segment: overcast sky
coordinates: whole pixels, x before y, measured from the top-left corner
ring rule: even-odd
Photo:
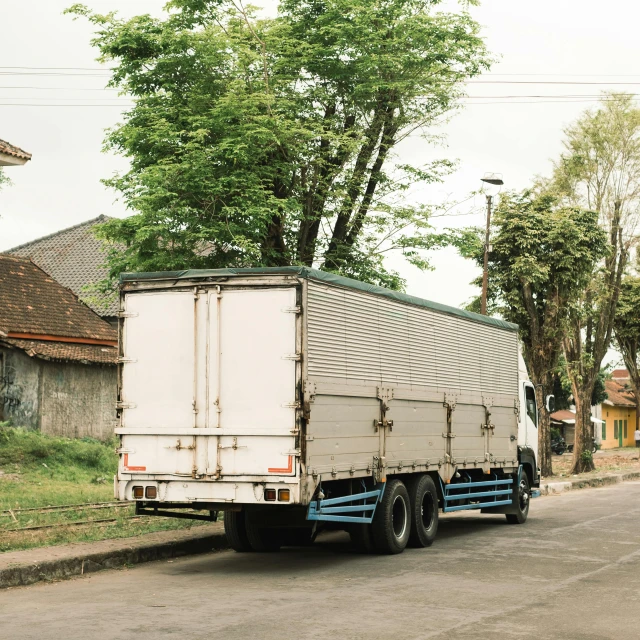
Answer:
[[[459,159],[459,170],[443,185],[426,188],[417,195],[425,202],[462,198],[480,186],[479,178],[486,172],[502,172],[507,188],[524,189],[535,175],[549,173],[552,159],[560,153],[563,128],[578,116],[602,90],[627,90],[635,93],[640,84],[640,40],[636,34],[640,18],[640,4],[624,0],[595,1],[539,0],[535,3],[510,0],[487,0],[472,12],[482,26],[489,49],[501,58],[488,75],[469,85],[467,104],[446,124],[447,145],[434,151],[418,138],[407,141],[400,150],[407,159],[416,160],[439,157]],[[90,47],[91,27],[85,22],[61,14],[72,0],[0,0],[0,137],[34,154],[28,165],[6,170],[14,185],[0,192],[0,251],[102,214],[124,216],[127,212],[99,180],[127,167],[123,159],[100,152],[104,130],[118,122],[122,102],[113,91],[103,90],[108,74],[97,71],[96,52]],[[475,294],[469,283],[477,273],[473,266],[447,250],[433,255],[434,272],[422,273],[408,267],[401,269],[411,294],[458,306]],[[159,15],[165,0],[87,0],[85,4],[100,11],[116,10],[126,15],[149,12]],[[440,226],[483,224],[483,197],[477,196],[476,214],[437,221]],[[522,96],[517,99],[497,96]]]

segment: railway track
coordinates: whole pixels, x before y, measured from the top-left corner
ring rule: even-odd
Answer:
[[[57,505],[0,510],[0,518],[10,518],[14,524],[20,524],[19,517],[32,517],[63,514],[68,515],[75,513],[108,509],[130,509],[134,506],[130,503],[116,502],[98,502],[92,503]],[[6,522],[0,526],[0,531],[5,534],[11,533],[52,529],[68,527],[79,527],[96,525],[103,526],[123,520],[134,520],[144,519],[146,516],[132,515],[128,516],[124,515],[119,517],[91,519],[87,520],[73,520],[51,523],[37,524],[19,527],[11,526],[12,522]]]
[[[141,520],[146,519],[147,516],[137,515],[139,516],[126,516],[119,518],[100,519],[80,521],[72,521],[53,524],[31,526],[7,529],[2,529],[2,533],[7,533],[42,530],[69,527],[73,527],[95,525],[104,525],[125,520]]]
[[[31,513],[45,513],[54,512],[77,511],[92,509],[121,508],[127,508],[132,506],[132,503],[114,502],[105,502],[101,503],[88,503],[69,505],[58,505],[42,507],[23,508],[0,510],[0,516],[12,517],[12,514]]]

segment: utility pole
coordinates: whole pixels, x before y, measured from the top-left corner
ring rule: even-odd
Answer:
[[[486,227],[484,250],[483,275],[482,284],[481,307],[481,314],[486,315],[488,284],[488,259],[490,248],[490,223],[491,219],[492,197],[491,195],[486,195],[487,208]]]

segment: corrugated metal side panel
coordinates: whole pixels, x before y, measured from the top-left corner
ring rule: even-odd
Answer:
[[[518,368],[517,333],[452,316],[355,291],[309,281],[307,309],[308,337],[308,376],[403,385],[424,386],[488,393],[517,394]]]

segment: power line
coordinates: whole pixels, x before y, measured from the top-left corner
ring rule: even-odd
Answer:
[[[640,85],[640,82],[605,82],[583,81],[520,81],[494,80],[496,81],[488,80],[469,80],[466,84],[534,84],[557,85],[605,85],[609,86],[616,85],[614,86],[623,85]]]
[[[6,89],[13,90],[17,89],[34,90],[57,90],[61,91],[65,90],[72,91],[118,91],[118,89],[109,87],[99,88],[90,88],[68,87],[54,87],[32,86],[4,86],[0,85],[0,90]]]

